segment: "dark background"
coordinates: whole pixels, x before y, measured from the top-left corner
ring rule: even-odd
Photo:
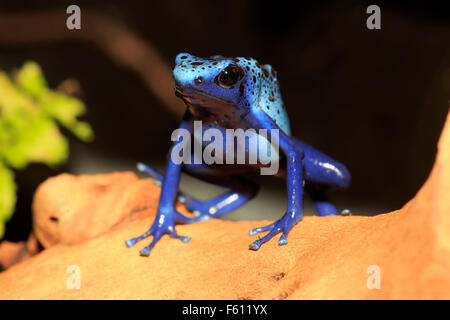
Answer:
[[[348,207],[356,214],[371,215],[398,209],[414,195],[428,176],[435,156],[437,141],[449,108],[450,90],[450,15],[449,7],[437,3],[405,2],[401,3],[348,1],[171,1],[55,1],[42,0],[38,1],[0,1],[0,13],[33,12],[59,8],[63,13],[70,3],[81,6],[83,29],[83,10],[90,9],[116,20],[129,27],[154,47],[169,65],[177,53],[185,51],[200,56],[219,54],[227,56],[250,56],[273,66],[278,71],[283,97],[290,117],[293,134],[347,165],[353,176],[352,187],[333,196],[340,208]],[[97,138],[93,143],[84,144],[71,137],[70,161],[57,169],[34,163],[17,175],[19,201],[14,217],[7,226],[6,238],[10,240],[26,239],[30,229],[30,205],[34,190],[45,178],[62,172],[87,173],[134,170],[136,161],[144,161],[162,168],[170,143],[170,135],[179,122],[144,84],[135,72],[112,61],[105,52],[91,44],[73,39],[40,44],[0,45],[0,69],[8,71],[19,67],[27,60],[37,61],[42,67],[51,87],[55,87],[67,78],[76,78],[82,87],[82,98],[89,110],[85,118],[93,127]],[[284,183],[262,178],[264,185],[261,198],[274,203],[275,207],[284,206]],[[366,8],[370,3],[381,6],[381,30],[367,30],[366,25]],[[243,218],[278,218],[284,211],[265,208],[256,204],[245,209],[255,214]],[[23,27],[34,32],[32,25]]]

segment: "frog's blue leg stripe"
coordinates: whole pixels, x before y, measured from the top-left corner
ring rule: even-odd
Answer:
[[[292,227],[299,221],[300,221],[303,215],[303,161],[304,155],[303,151],[299,145],[291,142],[288,136],[284,134],[280,134],[280,139],[279,141],[280,147],[286,156],[287,176],[287,192],[288,198],[287,207],[287,211],[283,217],[275,222],[265,227],[250,230],[250,235],[251,235],[270,230],[268,234],[250,244],[249,248],[252,250],[258,250],[262,244],[269,240],[278,233],[282,233],[278,243],[279,245],[283,245],[287,244],[287,236]]]
[[[208,171],[206,165],[198,164],[196,170],[201,170],[203,166],[203,172],[208,172],[208,176],[203,176],[197,173],[195,176],[200,179],[214,184],[232,189],[232,190],[207,201],[201,201],[181,191],[178,191],[177,200],[185,204],[188,210],[190,210],[195,216],[204,216],[204,219],[192,219],[177,215],[178,220],[184,223],[189,223],[208,218],[218,218],[238,208],[246,203],[256,195],[259,189],[257,185],[238,178],[218,176],[212,176],[214,171]],[[158,181],[162,181],[163,177],[159,172],[144,164],[138,162],[138,169],[149,174],[151,176]]]

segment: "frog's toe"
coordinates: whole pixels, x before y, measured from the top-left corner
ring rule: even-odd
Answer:
[[[162,185],[163,175],[147,165],[143,163],[139,162],[138,164],[137,162],[137,168],[140,172],[144,172],[150,175],[153,179],[154,184],[158,186],[160,186]]]
[[[275,223],[273,229],[272,227],[269,233],[263,237],[258,239],[249,245],[249,249],[254,250],[258,250],[262,244],[268,241],[274,236],[282,231],[282,229],[278,227],[277,228],[278,223],[279,222]],[[270,226],[265,227],[266,228]]]
[[[287,238],[285,234],[282,234],[279,240],[278,245],[286,245],[288,242]]]
[[[149,230],[140,236],[126,240],[125,242],[126,246],[130,248],[134,246],[137,242],[146,238],[151,235],[151,231],[149,228]]]
[[[210,215],[208,213],[210,207],[208,203],[201,201],[198,200],[191,197],[186,202],[185,200],[185,205],[188,210],[196,216],[206,215]]]
[[[156,243],[158,242],[164,233],[165,232],[156,232],[153,237],[153,239],[151,243],[147,246],[140,250],[139,252],[141,256],[149,256],[151,251]],[[171,235],[172,238],[176,239],[180,239],[182,242],[186,243],[192,238],[185,236],[181,236],[176,233],[173,229],[174,228],[169,228],[167,232]]]
[[[140,250],[140,255],[144,256],[148,256],[155,245],[161,238],[165,234],[169,234],[173,238],[178,239],[185,243],[189,241],[190,237],[178,235],[175,230],[175,221],[170,217],[178,218],[178,216],[183,217],[181,214],[174,210],[171,214],[157,214],[157,216],[151,227],[143,234],[137,237],[126,240],[125,243],[127,247],[132,247],[138,242],[152,235],[152,240],[150,244],[144,248]]]
[[[282,234],[278,242],[279,246],[288,244],[287,235],[292,228],[301,218],[301,214],[297,213],[286,213],[282,218],[267,226],[253,229],[250,230],[249,234],[254,235],[261,232],[269,231],[269,233],[250,244],[249,248],[252,250],[258,250],[262,244],[266,242],[276,235],[282,232]]]
[[[183,195],[179,195],[177,198],[177,200],[181,203],[185,204],[186,202],[186,197]]]
[[[257,251],[260,247],[261,245],[262,244],[257,241],[256,241],[254,242],[249,245],[249,249],[252,250]]]
[[[146,257],[150,255],[150,252],[156,243],[155,241],[152,241],[151,244],[140,250],[139,253],[141,256],[145,256]]]
[[[125,241],[126,246],[130,248],[133,246],[135,245],[133,244],[137,243],[132,240],[134,239],[129,239]]]
[[[170,234],[172,238],[176,239],[180,239],[181,241],[185,243],[189,242],[191,238],[186,236],[181,236],[176,233],[173,229],[169,229],[169,234]]]
[[[249,231],[249,235],[251,235],[251,236],[259,233],[267,231],[272,229],[276,223],[276,222],[273,223],[267,226],[263,227],[256,228],[252,229]]]

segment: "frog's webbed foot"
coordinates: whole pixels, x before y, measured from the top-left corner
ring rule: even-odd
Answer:
[[[150,236],[154,236],[150,244],[144,248],[139,251],[142,256],[148,256],[151,250],[154,246],[161,238],[165,234],[169,234],[172,238],[179,239],[185,243],[189,241],[190,237],[185,236],[181,236],[177,234],[174,227],[175,223],[174,219],[169,219],[174,216],[178,219],[180,216],[186,218],[174,210],[175,211],[168,214],[158,213],[151,227],[146,232],[139,236],[125,241],[125,243],[128,247],[132,247],[138,242]]]
[[[269,231],[269,233],[263,237],[257,240],[250,244],[249,249],[254,250],[258,250],[262,244],[266,242],[279,233],[282,233],[281,237],[279,238],[278,245],[284,245],[288,243],[287,236],[292,227],[301,219],[301,215],[294,213],[286,213],[282,218],[269,225],[262,227],[251,229],[249,232],[250,235],[254,235],[262,232]]]

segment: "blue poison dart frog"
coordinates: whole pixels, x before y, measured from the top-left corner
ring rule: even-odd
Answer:
[[[201,120],[203,127],[219,129],[222,133],[227,129],[244,129],[267,130],[278,129],[278,140],[280,169],[276,176],[286,178],[287,188],[287,211],[280,219],[268,225],[250,230],[250,235],[268,231],[268,233],[250,244],[250,249],[255,250],[276,235],[281,234],[278,245],[287,245],[287,236],[292,227],[303,217],[303,196],[305,188],[310,193],[319,216],[339,215],[337,208],[326,198],[328,192],[347,187],[351,179],[350,173],[345,166],[291,135],[290,123],[282,100],[276,71],[269,65],[262,65],[252,58],[214,56],[202,59],[186,53],[181,53],[176,56],[173,72],[175,83],[175,94],[185,102],[187,109],[179,127],[193,133],[195,121]],[[140,251],[140,255],[147,256],[160,238],[166,233],[186,243],[191,238],[176,234],[175,222],[188,223],[220,217],[243,205],[257,194],[258,186],[250,180],[252,174],[260,170],[262,164],[207,164],[203,161],[187,161],[181,164],[173,161],[170,156],[164,175],[143,164],[138,164],[138,169],[151,175],[162,187],[156,218],[149,230],[140,236],[127,240],[126,245],[131,247],[141,240],[153,236],[151,243]],[[179,190],[180,175],[182,171],[200,179],[230,189],[223,194],[206,201],[201,201]],[[182,202],[195,215],[191,218],[184,216],[175,209],[176,200]],[[172,146],[173,150],[182,139],[177,139]],[[206,144],[202,141],[200,145],[204,148]],[[196,153],[192,152],[191,157],[196,157]]]

